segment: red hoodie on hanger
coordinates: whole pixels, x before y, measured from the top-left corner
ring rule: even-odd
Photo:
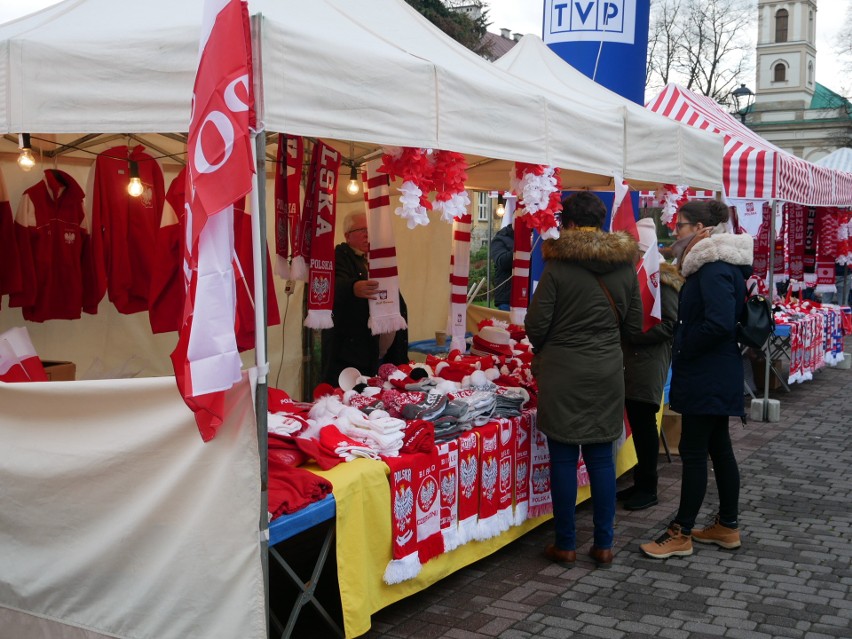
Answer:
[[[10,295],[10,306],[22,307],[23,316],[27,321],[41,322],[51,319],[80,319],[81,310],[95,315],[102,294],[97,290],[88,225],[83,205],[84,193],[80,186],[65,172],[49,168],[44,173],[44,179],[25,191],[20,201],[15,220],[15,230],[21,277],[21,291]]]

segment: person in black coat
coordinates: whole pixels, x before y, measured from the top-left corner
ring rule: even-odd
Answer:
[[[335,247],[335,293],[333,310],[334,328],[322,331],[322,380],[337,387],[340,372],[346,367],[353,367],[366,376],[375,376],[381,363],[403,364],[408,362],[408,334],[406,329],[383,335],[374,336],[368,327],[369,313],[369,299],[376,295],[378,282],[368,279],[368,263],[367,254],[369,243],[366,215],[362,212],[355,212],[348,215],[344,220],[344,236],[346,241]],[[407,321],[407,308],[400,292],[400,312]]]
[[[684,279],[676,267],[661,261],[659,277],[661,304],[661,321],[640,334],[630,336],[623,341],[625,392],[625,409],[631,429],[638,463],[633,470],[633,485],[617,494],[624,501],[623,505],[626,510],[641,510],[657,504],[659,434],[657,426],[657,414],[660,410],[671,359],[672,339],[677,322],[678,298]],[[640,252],[644,254],[650,246],[657,243],[656,227],[653,218],[643,218],[637,222]]]
[[[729,434],[729,416],[744,416],[743,388],[744,384],[741,354],[736,338],[736,325],[746,299],[746,281],[752,273],[753,239],[747,234],[736,235],[727,232],[728,208],[722,202],[710,201],[690,201],[679,210],[676,245],[684,247],[678,263],[685,282],[680,293],[677,324],[673,344],[670,407],[682,415],[682,431],[679,447],[682,463],[682,484],[679,508],[667,531],[654,541],[641,545],[642,552],[653,558],[691,555],[693,540],[731,549],[739,547],[738,510],[740,477]],[[707,463],[708,453],[712,461],[719,497],[719,511],[713,524],[699,530],[693,528],[706,492],[708,474]]]
[[[514,241],[513,224],[508,224],[497,232],[492,239],[490,246],[491,256],[494,263],[495,280],[494,301],[497,308],[506,311],[510,309],[513,263]]]

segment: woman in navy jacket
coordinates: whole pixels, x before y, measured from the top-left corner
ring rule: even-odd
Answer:
[[[740,348],[736,340],[736,325],[746,298],[745,281],[752,273],[753,243],[751,236],[730,234],[726,227],[729,211],[722,202],[712,201],[690,201],[679,210],[676,245],[685,246],[677,264],[686,280],[680,293],[678,317],[673,346],[670,406],[682,415],[682,431],[679,449],[682,461],[682,487],[678,512],[667,531],[656,540],[640,546],[646,555],[661,559],[692,554],[692,540],[728,548],[740,547],[738,524],[739,474],[729,435],[729,416],[744,416],[743,372]],[[708,453],[712,460],[721,504],[714,524],[700,530],[692,530],[706,493]]]

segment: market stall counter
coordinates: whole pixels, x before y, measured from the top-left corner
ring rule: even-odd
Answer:
[[[336,546],[338,579],[345,634],[349,638],[361,636],[370,629],[372,614],[391,604],[426,588],[454,572],[495,552],[551,518],[549,513],[527,519],[488,539],[469,541],[448,552],[442,553],[423,563],[420,572],[414,577],[389,586],[382,577],[392,559],[391,492],[389,488],[390,467],[380,460],[359,459],[325,470],[308,465],[311,471],[327,478],[334,486],[337,523]],[[618,452],[616,471],[620,475],[636,464],[635,450],[629,441]],[[578,504],[591,496],[588,482],[578,489]]]

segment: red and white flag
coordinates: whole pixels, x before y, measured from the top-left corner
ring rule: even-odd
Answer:
[[[627,183],[622,180],[620,176],[615,175],[615,191],[609,231],[623,231],[628,233],[639,242],[639,237],[632,202]]]
[[[0,382],[15,382],[48,381],[48,377],[32,343],[26,327],[15,327],[0,334]]]
[[[639,280],[640,292],[643,308],[643,331],[647,331],[655,325],[661,322],[662,315],[661,306],[660,272],[660,254],[656,243],[651,243],[637,266],[637,276]]]
[[[212,439],[223,420],[224,392],[241,379],[241,364],[235,333],[236,288],[234,270],[234,203],[251,192],[254,169],[250,130],[254,123],[250,34],[247,4],[238,0],[206,0],[203,10],[199,65],[195,81],[187,147],[186,226],[184,258],[184,271],[187,293],[178,343],[171,356],[179,389],[189,407],[194,411],[198,427],[204,442]]]

